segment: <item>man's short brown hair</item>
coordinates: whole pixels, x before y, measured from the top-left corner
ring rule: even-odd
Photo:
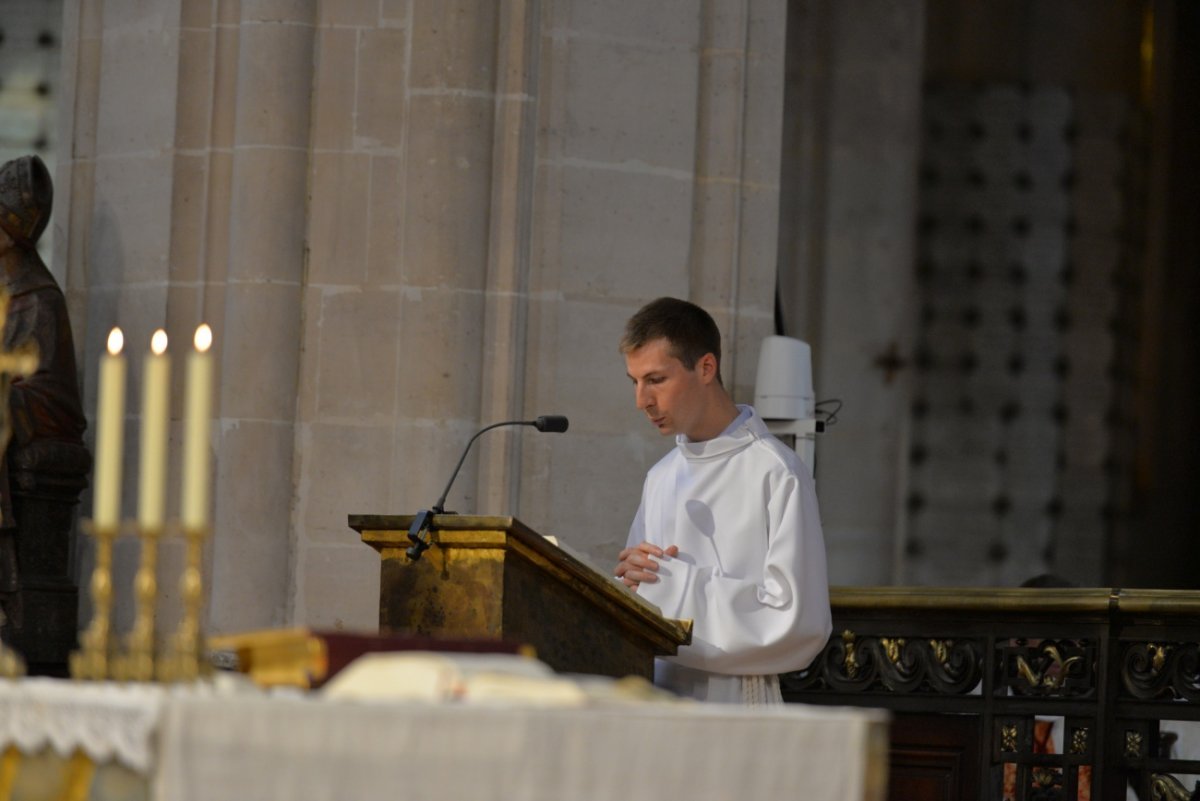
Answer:
[[[671,355],[679,360],[687,369],[692,369],[705,354],[712,353],[716,359],[720,381],[721,338],[719,329],[711,316],[702,308],[685,300],[669,297],[661,297],[645,305],[628,320],[620,346],[621,354],[627,354],[657,339],[665,339],[669,343]]]

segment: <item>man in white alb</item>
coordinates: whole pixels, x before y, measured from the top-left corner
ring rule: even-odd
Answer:
[[[758,703],[781,702],[778,674],[806,667],[823,648],[831,630],[824,546],[813,481],[795,453],[772,436],[752,407],[735,405],[721,382],[719,330],[709,314],[693,303],[662,297],[640,309],[628,322],[621,345],[638,406],[662,434],[675,434],[676,446],[647,473],[640,505],[615,570],[617,578],[673,618],[694,619],[693,643],[656,665],[656,682],[682,695],[710,701]]]

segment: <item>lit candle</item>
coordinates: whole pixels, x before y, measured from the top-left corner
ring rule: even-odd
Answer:
[[[108,337],[106,354],[101,358],[98,392],[96,455],[94,474],[94,500],[93,523],[96,528],[116,529],[119,525],[122,461],[126,364],[122,355],[123,335],[119,328],[113,328]]]
[[[144,364],[143,381],[138,524],[142,531],[161,531],[164,520],[167,456],[170,365],[169,357],[166,353],[168,338],[166,332],[160,329],[154,333],[151,343],[151,352],[147,354]]]
[[[194,340],[195,350],[189,355],[186,390],[182,512],[181,517],[185,530],[198,530],[207,526],[209,501],[209,447],[211,423],[212,383],[212,360],[209,352],[212,342],[212,332],[208,325],[202,324],[196,331]]]

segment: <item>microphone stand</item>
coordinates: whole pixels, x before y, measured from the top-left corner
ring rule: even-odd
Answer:
[[[432,530],[432,522],[434,514],[445,514],[444,504],[451,487],[459,472],[472,445],[483,433],[502,426],[525,425],[532,426],[541,432],[561,433],[567,430],[569,423],[567,417],[556,415],[540,416],[532,421],[507,421],[488,425],[476,433],[468,442],[442,494],[431,508],[420,510],[414,518],[407,535],[412,544],[405,551],[411,561],[419,560],[423,552],[431,546],[430,538],[426,535]]]

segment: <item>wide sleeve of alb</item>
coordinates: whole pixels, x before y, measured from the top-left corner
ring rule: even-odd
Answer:
[[[696,566],[677,558],[660,559],[659,582],[640,584],[639,593],[669,617],[694,619],[693,643],[673,658],[676,663],[715,673],[757,675],[780,673],[804,668],[817,656],[828,640],[831,628],[825,555],[815,491],[809,477],[790,474],[773,491],[767,506],[768,544],[760,581],[723,575],[713,566]]]

